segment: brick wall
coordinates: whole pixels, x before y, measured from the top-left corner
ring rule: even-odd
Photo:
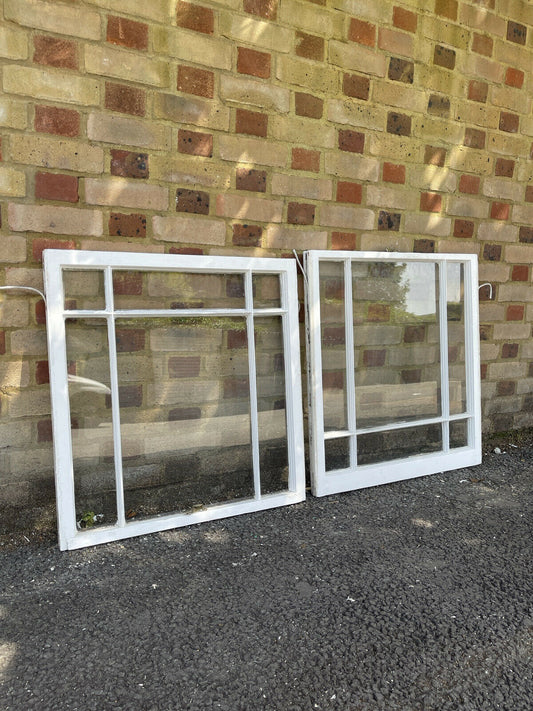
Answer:
[[[42,285],[41,257],[44,247],[189,253],[286,256],[294,249],[378,249],[433,252],[474,252],[480,256],[480,278],[493,286],[492,301],[486,287],[481,290],[481,340],[484,430],[491,431],[533,425],[533,282],[533,120],[532,115],[533,5],[525,0],[360,1],[234,0],[193,3],[176,0],[3,0],[0,42],[2,93],[0,97],[0,284]],[[38,488],[29,482],[41,475],[51,479],[50,411],[43,304],[36,298],[20,294],[0,297],[0,467],[4,500],[29,500]]]

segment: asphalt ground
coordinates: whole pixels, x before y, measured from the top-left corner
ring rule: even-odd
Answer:
[[[533,446],[529,444],[486,455],[481,466],[320,499],[310,497],[302,504],[71,552],[60,552],[52,534],[1,541],[0,556],[0,707],[2,711],[35,709],[61,711],[151,710],[298,711],[316,710],[382,711],[530,711],[533,706]]]

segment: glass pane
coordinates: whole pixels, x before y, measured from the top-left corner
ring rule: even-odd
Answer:
[[[447,304],[448,338],[449,388],[450,414],[458,414],[466,412],[466,377],[465,354],[465,319],[464,296],[464,265],[460,263],[447,263]]]
[[[450,421],[449,439],[450,443],[450,448],[457,448],[467,446],[468,442],[468,420]]]
[[[104,319],[77,319],[66,321],[66,351],[68,363],[68,376],[76,514],[76,519],[82,528],[97,525],[110,525],[117,522],[113,439],[111,410],[109,406],[110,388],[110,377],[107,326]]]
[[[356,262],[352,265],[356,395],[356,415],[358,428],[437,416],[441,414],[440,401],[440,358],[438,338],[438,272],[436,263],[415,262],[399,263],[378,263]]]
[[[280,279],[278,275],[262,274],[252,274],[253,296],[253,304],[255,309],[260,308],[281,308]]]
[[[244,278],[242,274],[223,274],[153,271],[131,271],[113,270],[113,285],[115,309],[190,309],[213,308],[244,308]]]
[[[350,438],[348,437],[325,440],[325,468],[326,472],[342,469],[346,469],[350,467]]]
[[[164,513],[194,511],[210,505],[254,496],[249,400],[248,353],[245,319],[203,317],[198,319],[117,319],[116,325],[125,500],[127,519],[132,520]]]
[[[343,262],[331,262],[323,261],[320,267],[320,299],[321,321],[322,365],[322,379],[324,418],[324,430],[329,431],[347,429],[346,361],[345,322],[344,267]]]
[[[442,428],[441,423],[381,432],[364,434],[357,437],[357,465],[374,464],[391,460],[405,458],[419,454],[438,452],[442,450]]]
[[[64,269],[63,272],[64,296],[64,306],[65,310],[86,310],[105,309],[104,271],[100,270]]]
[[[282,321],[281,317],[255,318],[255,333],[259,446],[261,481],[261,493],[264,494],[288,490],[288,452],[286,418],[285,385],[285,366],[283,348]]]

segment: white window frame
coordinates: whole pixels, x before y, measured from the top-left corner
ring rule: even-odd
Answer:
[[[296,265],[293,260],[266,258],[245,258],[185,255],[170,255],[64,250],[45,250],[43,254],[47,315],[47,331],[49,358],[59,543],[61,550],[78,548],[192,524],[295,503],[305,499],[305,480]],[[124,270],[226,274],[243,274],[245,289],[244,308],[225,308],[179,309],[179,316],[239,316],[246,319],[250,389],[251,436],[254,479],[254,498],[219,504],[189,513],[174,513],[141,520],[126,521],[124,506],[119,398],[115,336],[115,319],[121,317],[176,317],[176,310],[134,309],[114,309],[113,269]],[[65,325],[67,319],[96,318],[104,319],[107,324],[111,381],[111,399],[117,511],[117,523],[79,530],[76,521]],[[281,316],[284,347],[287,435],[289,470],[287,491],[261,495],[254,333],[254,316]],[[64,301],[63,270],[97,269],[104,271],[105,307],[101,309],[66,310]],[[280,277],[280,308],[253,308],[252,274],[272,274]]]
[[[477,256],[468,254],[421,254],[390,252],[309,251],[304,253],[307,278],[306,311],[308,358],[308,381],[310,456],[312,494],[322,496],[417,477],[481,463],[481,423],[478,288]],[[382,426],[357,429],[356,424],[354,345],[354,329],[352,313],[352,287],[351,264],[358,261],[371,262],[424,262],[438,265],[440,286],[438,305],[440,329],[440,349],[441,383],[448,383],[448,348],[446,276],[447,264],[461,262],[464,266],[465,371],[466,379],[466,412],[459,415],[450,415],[448,388],[441,387],[441,413],[440,417],[412,419]],[[328,261],[341,262],[344,266],[344,291],[346,338],[346,378],[348,425],[345,430],[325,433],[322,381],[322,354],[320,308],[320,263]],[[402,459],[393,459],[375,464],[356,465],[357,436],[367,433],[407,428],[440,422],[443,433],[443,446],[440,452],[412,455]],[[350,468],[326,471],[325,454],[325,440],[350,437]],[[449,449],[449,422],[467,420],[467,446],[455,449]]]

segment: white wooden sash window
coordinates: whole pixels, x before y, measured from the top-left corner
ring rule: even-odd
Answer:
[[[60,548],[71,549],[302,501],[305,497],[305,485],[296,274],[293,260],[46,250],[44,260],[57,500]]]
[[[391,253],[313,251],[304,254],[308,279],[307,310],[309,341],[310,458],[313,494],[320,496],[394,481],[480,463],[481,459],[480,399],[477,257],[469,255],[438,255]]]

